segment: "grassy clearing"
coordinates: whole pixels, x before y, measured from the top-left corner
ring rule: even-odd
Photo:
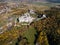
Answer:
[[[36,34],[36,30],[32,27],[29,28],[29,29],[24,32],[23,36],[27,38],[29,43],[29,45],[34,45],[35,36],[34,35]]]

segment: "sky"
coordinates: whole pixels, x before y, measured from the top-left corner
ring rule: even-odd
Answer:
[[[60,3],[60,0],[39,0],[43,2],[45,1],[46,2],[58,3]],[[0,0],[0,2],[9,1],[18,1],[16,0]],[[32,0],[28,0],[30,1]],[[19,0],[19,1],[20,1],[21,0]],[[23,1],[24,1],[25,0],[23,0]]]

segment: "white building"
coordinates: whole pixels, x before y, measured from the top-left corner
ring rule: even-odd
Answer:
[[[19,23],[27,22],[25,23],[31,23],[35,18],[32,17],[32,15],[31,17],[29,13],[25,13],[23,16],[19,17]]]

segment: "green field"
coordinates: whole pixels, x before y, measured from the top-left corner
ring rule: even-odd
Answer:
[[[58,5],[60,5],[60,3],[54,3],[42,2],[35,2],[32,4],[42,5],[52,7]]]
[[[34,35],[36,34],[36,30],[32,27],[31,27],[26,31],[24,32],[23,36],[27,38],[29,43],[29,45],[34,45],[35,36]]]

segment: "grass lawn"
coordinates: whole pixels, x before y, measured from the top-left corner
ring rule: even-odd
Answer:
[[[34,35],[36,34],[36,30],[32,27],[31,27],[23,33],[23,36],[27,38],[29,43],[29,45],[34,45],[35,36]]]

